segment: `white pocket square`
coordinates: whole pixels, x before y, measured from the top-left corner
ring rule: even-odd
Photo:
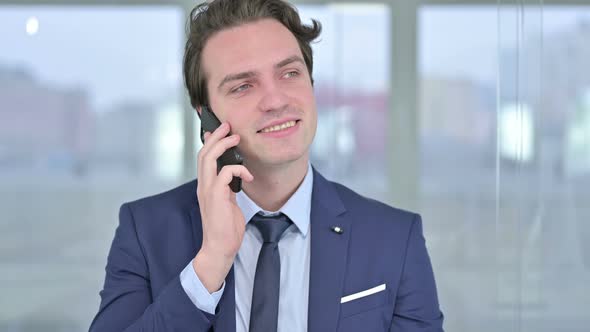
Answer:
[[[341,298],[341,304],[344,303],[364,297],[383,291],[386,289],[386,284],[382,284],[380,285],[372,288],[356,293],[349,295],[346,296]]]

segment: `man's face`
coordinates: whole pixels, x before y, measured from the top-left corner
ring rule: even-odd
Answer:
[[[309,148],[316,132],[317,116],[314,95],[308,71],[296,39],[290,31],[275,19],[263,19],[219,32],[207,41],[202,54],[203,64],[211,108],[220,120],[230,122],[232,134],[239,134],[241,138],[238,148],[245,159],[245,165],[278,166],[298,161],[307,162]]]

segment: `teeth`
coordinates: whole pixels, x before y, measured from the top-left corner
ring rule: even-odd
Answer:
[[[296,121],[289,121],[280,125],[276,125],[271,127],[268,127],[260,131],[263,133],[267,133],[281,130],[292,127],[293,126],[296,124]]]

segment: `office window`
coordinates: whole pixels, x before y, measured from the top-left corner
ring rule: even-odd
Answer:
[[[590,322],[586,309],[590,301],[590,249],[587,242],[590,230],[586,221],[590,216],[586,203],[590,198],[587,184],[590,177],[588,124],[590,80],[585,73],[590,72],[590,49],[584,41],[590,38],[590,9],[586,7],[524,6],[454,6],[423,6],[419,12],[419,58],[420,166],[419,185],[420,208],[429,223],[429,247],[434,262],[442,305],[447,317],[446,329],[454,331],[584,331]]]
[[[99,7],[77,6],[2,6],[0,10],[0,192],[0,264],[1,268],[0,331],[81,331],[87,329],[99,303],[98,292],[102,286],[106,258],[118,219],[118,206],[125,201],[168,189],[179,184],[182,168],[183,131],[182,116],[183,89],[181,76],[184,18],[183,10],[167,6]]]
[[[315,92],[318,111],[318,128],[311,152],[312,163],[330,179],[341,182],[366,195],[387,200],[388,156],[387,139],[389,105],[390,67],[390,18],[389,7],[383,4],[354,4],[298,5],[303,20],[309,22],[309,18],[317,18],[323,25],[323,30],[318,43],[312,45],[314,52],[314,68]]]

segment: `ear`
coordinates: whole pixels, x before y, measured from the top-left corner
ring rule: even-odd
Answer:
[[[196,110],[196,112],[199,117],[200,118],[201,118],[202,106],[197,106],[195,110]]]

